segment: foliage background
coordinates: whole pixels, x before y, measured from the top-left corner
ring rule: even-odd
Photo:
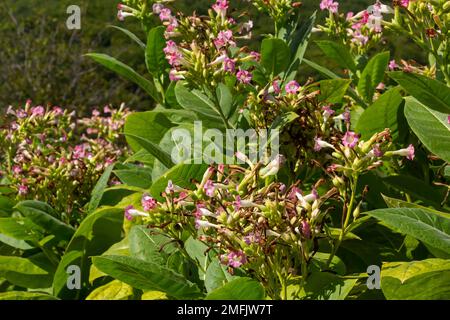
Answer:
[[[115,5],[108,0],[49,0],[43,1],[31,0],[0,0],[0,111],[10,105],[15,105],[23,103],[30,98],[37,104],[53,104],[75,109],[81,114],[85,114],[94,107],[111,103],[116,106],[123,102],[135,110],[143,110],[151,108],[151,103],[143,92],[136,86],[101,67],[93,61],[82,56],[88,52],[103,52],[126,62],[139,72],[144,73],[146,67],[139,62],[139,48],[120,32],[106,26],[111,25],[122,25],[144,38],[137,20],[129,19],[123,23],[117,21]],[[420,51],[413,45],[406,43],[403,38],[390,41],[394,55],[399,57],[397,48],[401,48],[402,56],[414,57],[419,61],[424,61]],[[182,12],[190,12],[196,10],[198,14],[204,14],[213,1],[207,0],[177,0],[176,5]],[[68,30],[65,25],[68,15],[65,10],[72,4],[80,5],[82,12],[82,30]],[[311,41],[306,57],[315,61],[321,61],[323,65],[332,68],[336,66],[322,55],[321,51]],[[374,1],[369,0],[353,1],[341,1],[341,11],[361,11]],[[255,34],[263,33],[267,30],[266,16],[250,11],[250,16],[259,18],[255,22]],[[320,0],[304,0],[303,10],[305,18],[319,8]],[[303,79],[316,75],[313,70],[305,67],[300,74]],[[244,6],[250,7],[245,0],[232,0],[234,7]],[[262,39],[254,38],[248,45],[254,47]],[[315,34],[312,40],[318,39],[319,35]]]

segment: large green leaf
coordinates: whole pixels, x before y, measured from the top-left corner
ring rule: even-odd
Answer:
[[[163,73],[169,66],[169,65],[165,57],[164,49],[166,45],[166,40],[164,35],[166,28],[163,26],[159,26],[150,30],[148,33],[146,49],[145,57],[147,69],[152,75],[157,76]]]
[[[57,300],[59,299],[55,297],[50,295],[37,292],[17,291],[7,291],[9,292],[4,292],[0,293],[0,300]]]
[[[185,243],[185,249],[188,254],[192,260],[196,261],[196,263],[200,266],[199,271],[199,276],[201,280],[205,280],[205,274],[208,266],[210,262],[210,260],[208,252],[210,252],[208,246],[202,242],[190,236]]]
[[[304,287],[300,289],[299,298],[307,300],[311,299],[318,300],[344,300],[348,295],[355,285],[358,279],[353,279],[343,278],[328,272],[313,272],[308,278]]]
[[[272,77],[276,76],[287,69],[289,65],[291,52],[287,44],[284,40],[276,38],[267,38],[262,41],[261,50],[261,64],[265,69],[268,75]]]
[[[433,153],[437,155],[447,162],[450,162],[450,124],[447,123],[448,114],[438,112],[427,107],[412,97],[406,97],[405,114],[407,120],[411,128],[425,146]]]
[[[341,44],[333,41],[325,40],[316,41],[316,43],[325,54],[335,62],[344,68],[348,69],[354,73],[356,72],[356,65],[353,58],[347,48]]]
[[[41,263],[42,257],[39,259],[33,260],[33,258],[25,258],[13,256],[0,256],[0,278],[5,278],[10,282],[18,286],[35,289],[40,288],[47,288],[51,286],[53,277],[53,274],[49,272],[49,268]]]
[[[156,101],[160,100],[159,96],[157,92],[154,84],[150,81],[137,73],[137,72],[127,65],[121,62],[116,59],[105,54],[93,53],[86,54],[86,55],[110,70],[131,81],[138,85]]]
[[[414,208],[390,208],[386,209],[380,209],[367,212],[367,214],[380,220],[386,225],[393,229],[405,234],[409,235],[419,240],[432,247],[440,250],[446,253],[450,253],[450,218],[445,218],[444,216],[435,214],[431,211]]]
[[[88,212],[92,212],[96,210],[98,207],[100,203],[106,188],[107,188],[114,165],[111,165],[107,167],[98,181],[91,194],[91,198],[90,201],[88,205]]]
[[[124,184],[129,186],[133,186],[144,189],[148,189],[152,183],[152,168],[136,165],[125,169],[115,170],[114,173],[120,180]]]
[[[116,29],[122,32],[135,42],[143,49],[145,50],[146,46],[135,34],[128,30],[117,26],[111,25],[107,27],[110,27]]]
[[[383,52],[378,54],[371,58],[362,73],[357,87],[359,94],[367,101],[372,101],[375,89],[381,81],[382,81],[389,62],[390,54],[389,52]]]
[[[250,278],[241,277],[233,280],[218,288],[211,292],[206,296],[206,300],[263,300],[265,296],[265,292],[264,289],[259,282]]]
[[[165,292],[170,296],[179,299],[192,299],[201,297],[202,294],[197,286],[189,281],[179,274],[167,268],[152,262],[140,260],[135,258],[123,256],[99,256],[93,258],[93,262],[97,268],[109,275],[136,288],[143,290],[153,290]]]
[[[168,259],[168,255],[175,250],[175,246],[171,239],[160,231],[146,228],[145,226],[134,226],[129,233],[129,241],[130,253],[132,257],[142,260],[155,263],[155,264],[164,265]]]
[[[150,111],[145,112],[136,112],[127,116],[124,127],[124,134],[126,135],[128,144],[136,152],[141,150],[144,148],[138,142],[131,138],[128,138],[127,135],[132,135],[141,137],[155,144],[159,144],[165,133],[171,128],[175,126],[168,118],[167,114],[162,112]]]
[[[122,282],[118,280],[114,280],[110,282],[93,290],[85,300],[130,300],[133,296],[133,288],[129,285]]]
[[[450,88],[443,83],[425,76],[413,73],[408,73],[397,71],[399,72],[390,72],[389,76],[396,81],[412,96],[431,109],[443,113],[450,114]]]
[[[320,90],[319,100],[324,102],[333,104],[336,103],[341,103],[344,96],[352,81],[348,79],[331,79],[329,80],[323,80],[319,82],[319,86]]]
[[[54,295],[61,298],[69,299],[79,297],[83,293],[78,290],[69,290],[66,285],[68,277],[67,269],[71,264],[80,267],[81,271],[83,289],[87,285],[89,278],[90,256],[101,254],[111,246],[121,240],[121,236],[123,221],[123,209],[111,208],[106,207],[98,210],[87,216],[82,222],[72,238],[63,256],[56,272],[53,284]]]
[[[383,264],[381,272],[381,288],[386,298],[390,300],[431,300],[450,299],[450,260],[434,259],[429,259],[421,261],[401,262],[392,262]]]
[[[307,48],[312,29],[314,26],[316,19],[316,11],[307,19],[302,21],[300,26],[293,36],[290,45],[292,59],[290,60],[292,61],[285,75],[285,82],[288,82],[294,79],[301,64]]]
[[[220,263],[219,259],[214,259],[208,266],[206,271],[204,283],[208,293],[209,293],[220,287],[224,286],[228,282],[234,279],[234,276],[227,271],[227,267]]]
[[[182,81],[178,81],[175,90],[176,99],[182,108],[194,112],[198,115],[203,119],[217,123],[216,127],[221,128],[222,120],[220,113],[215,104],[206,96],[198,90],[189,90]]]
[[[154,182],[150,190],[151,195],[156,198],[162,201],[162,198],[160,194],[164,191],[167,186],[169,180],[172,180],[173,184],[186,188],[193,187],[192,180],[201,181],[204,173],[208,167],[206,164],[182,164],[177,165],[168,171],[162,176]]]
[[[55,214],[54,210],[48,205],[42,202],[31,200],[26,200],[28,201],[23,201],[17,204],[15,207],[20,213],[26,217],[31,221],[48,232],[52,234],[61,239],[70,240],[75,231],[72,227],[55,218],[54,216]]]
[[[175,165],[173,161],[172,160],[171,155],[169,154],[165,151],[157,144],[151,141],[136,135],[130,134],[127,133],[126,135],[128,139],[130,139],[134,140],[140,145],[149,153],[151,154],[162,163],[165,167],[170,168],[174,166]]]
[[[380,132],[388,128],[391,130],[391,134],[394,140],[399,139],[399,131],[401,128],[401,121],[404,120],[403,115],[403,108],[401,108],[403,98],[400,93],[400,88],[396,87],[389,90],[382,95],[368,108],[364,111],[357,122],[356,131],[360,133],[363,139],[367,140],[371,138],[373,134]]]

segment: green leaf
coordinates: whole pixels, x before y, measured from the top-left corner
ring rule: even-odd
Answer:
[[[141,297],[141,300],[168,300],[167,296],[164,292],[158,291],[147,291],[143,293]]]
[[[127,65],[121,62],[116,59],[105,54],[93,53],[86,54],[86,55],[110,70],[131,81],[141,87],[144,91],[150,95],[152,99],[156,101],[161,101],[155,87],[154,83],[145,78],[137,73],[137,72]]]
[[[206,300],[263,300],[265,297],[265,293],[264,289],[259,282],[250,278],[241,277],[233,280],[227,283],[223,286],[218,288],[211,292],[206,296]]]
[[[167,186],[169,180],[172,180],[173,184],[177,185],[184,188],[190,188],[194,186],[191,180],[201,181],[204,173],[207,169],[209,165],[203,164],[182,164],[177,165],[165,173],[165,174],[155,181],[150,189],[150,193],[152,196],[160,201],[164,199],[160,196]]]
[[[446,253],[450,253],[450,218],[446,218],[441,215],[434,214],[433,212],[426,210],[411,208],[391,208],[387,209],[380,209],[367,212],[367,214],[380,220],[387,226],[404,234],[410,235],[419,240],[432,247],[440,250]]]
[[[450,162],[450,124],[447,123],[448,114],[438,112],[427,107],[413,98],[407,96],[406,100],[405,111],[405,115],[410,127],[424,145],[433,153],[437,155],[447,162]]]
[[[304,287],[300,289],[299,296],[302,299],[308,300],[312,299],[317,300],[344,300],[348,295],[355,285],[358,279],[349,279],[340,277],[331,273],[325,272],[313,272],[307,279],[306,283]]]
[[[364,111],[357,122],[356,131],[361,134],[362,139],[367,140],[371,138],[376,133],[381,132],[387,128],[391,129],[391,135],[395,141],[399,138],[400,121],[402,120],[403,114],[403,108],[400,108],[403,102],[403,98],[400,93],[400,88],[396,87],[389,90],[383,94],[368,108]]]
[[[116,29],[122,32],[135,42],[143,49],[145,50],[146,46],[135,34],[128,30],[127,29],[112,25],[111,25],[107,27],[110,27]]]
[[[319,82],[320,93],[319,97],[319,101],[321,101],[332,104],[337,103],[341,103],[344,96],[352,81],[348,79],[331,79],[329,80],[323,80]]]
[[[36,292],[18,291],[10,291],[6,292],[1,292],[0,295],[0,300],[57,300],[59,299],[55,297],[50,295]]]
[[[190,236],[185,243],[185,249],[188,254],[192,260],[196,261],[196,263],[202,268],[199,271],[199,276],[201,280],[205,280],[205,273],[210,261],[209,257],[208,252],[209,247],[202,242]]]
[[[97,268],[109,275],[138,289],[145,290],[154,290],[164,292],[173,297],[179,299],[192,299],[201,297],[202,294],[197,286],[178,274],[167,268],[151,262],[145,261],[130,257],[122,256],[99,256],[93,258],[93,262]]]
[[[301,25],[293,36],[290,46],[291,51],[292,61],[285,75],[285,83],[295,79],[298,69],[302,62],[308,45],[311,32],[316,20],[316,11],[306,20],[302,21]]]
[[[145,150],[151,154],[157,159],[165,166],[169,168],[173,167],[175,165],[172,160],[171,155],[170,155],[159,147],[158,145],[146,139],[136,135],[130,134],[126,134],[127,137],[134,140],[142,146]]]
[[[323,52],[331,59],[342,67],[350,70],[351,72],[356,73],[356,65],[353,58],[347,48],[340,44],[336,42],[327,40],[322,40],[320,41],[316,41],[316,43]]]
[[[232,275],[227,271],[227,267],[220,263],[219,259],[214,259],[208,266],[206,271],[204,283],[208,293],[209,293],[231,281],[236,277]]]
[[[90,264],[89,257],[101,254],[112,245],[120,241],[121,237],[123,221],[123,209],[111,208],[102,208],[87,216],[80,225],[68,245],[55,274],[53,285],[54,295],[58,297],[67,299],[79,297],[82,292],[78,290],[69,290],[66,285],[68,277],[67,268],[71,265],[79,266],[81,270],[82,280],[82,286],[85,287],[89,279],[89,272]]]
[[[122,282],[118,280],[114,280],[110,282],[93,290],[88,296],[85,300],[128,300],[133,297],[133,288],[129,285]]]
[[[178,81],[175,88],[175,92],[176,98],[181,107],[184,109],[195,112],[195,113],[200,115],[210,121],[216,122],[220,126],[222,122],[219,112],[214,104],[209,98],[199,91],[195,89],[193,90],[189,90],[182,81]]]
[[[165,57],[164,49],[166,45],[166,40],[164,35],[166,28],[163,26],[159,26],[152,29],[148,32],[147,43],[145,57],[146,65],[149,72],[156,77],[157,76],[163,74],[166,69],[170,67]]]
[[[12,214],[14,205],[15,205],[15,202],[11,199],[9,197],[0,195],[0,217],[5,216],[3,217],[8,217]]]
[[[311,265],[312,269],[318,271],[322,271],[331,270],[342,276],[346,274],[346,267],[342,260],[338,257],[337,256],[333,256],[332,260],[329,266],[327,266],[327,263],[330,255],[329,253],[317,252],[313,257],[311,261]]]
[[[399,72],[391,72],[387,74],[397,82],[412,96],[417,99],[417,100],[431,109],[443,113],[450,114],[450,88],[445,84],[441,82],[422,75],[397,71]]]
[[[108,183],[110,179],[111,173],[114,167],[114,165],[109,165],[105,170],[101,176],[93,190],[92,189],[91,197],[90,201],[88,205],[88,212],[90,213],[96,210],[98,207],[100,203],[106,188],[108,187]]]
[[[382,81],[389,62],[390,56],[390,52],[383,52],[378,54],[371,58],[362,73],[357,87],[359,94],[367,101],[372,101],[375,89],[378,85]]]
[[[18,286],[35,289],[42,288],[46,288],[51,287],[53,276],[46,267],[42,266],[39,261],[35,261],[31,258],[25,258],[13,256],[0,256],[0,278],[5,278],[10,282]]]
[[[332,71],[327,68],[317,64],[314,62],[305,58],[302,60],[309,66],[320,73],[328,78],[333,79],[339,79],[341,78]]]
[[[230,90],[225,84],[221,83],[219,83],[216,90],[217,95],[221,109],[226,118],[230,118],[233,114],[234,110],[233,109],[233,98],[232,94]]]
[[[133,186],[144,189],[148,189],[152,183],[152,169],[147,167],[134,166],[131,168],[127,169],[115,170],[114,173],[120,180],[124,184],[131,186]]]
[[[130,231],[129,235],[130,251],[131,256],[138,259],[154,263],[160,265],[164,265],[168,259],[168,255],[176,249],[174,244],[171,239],[160,231],[146,228],[145,226],[134,226]]]
[[[28,201],[23,201],[17,204],[15,207],[19,212],[31,221],[48,232],[52,234],[61,239],[68,240],[71,238],[75,231],[72,227],[53,217],[55,214],[54,210],[50,206],[45,203],[37,201],[27,200]]]
[[[138,136],[147,140],[155,144],[159,144],[166,132],[168,132],[171,128],[175,126],[168,118],[167,115],[162,112],[150,111],[145,112],[136,112],[127,116],[124,127],[124,132],[125,136],[130,135]],[[127,141],[133,151],[137,152],[143,149],[142,147],[138,142],[131,138],[127,138]]]
[[[261,64],[265,69],[268,75],[271,75],[271,77],[275,77],[287,69],[289,65],[291,52],[288,46],[285,41],[280,39],[274,38],[267,38],[262,41],[261,50]]]
[[[450,260],[434,259],[429,259],[421,261],[383,263],[381,274],[381,288],[385,297],[389,300],[446,300],[450,299]]]
[[[437,215],[439,215],[445,218],[449,218],[450,216],[450,215],[436,210],[413,203],[390,197],[388,197],[382,194],[382,196],[384,200],[389,208],[412,208],[421,209],[426,211],[430,211]]]
[[[270,130],[281,130],[283,127],[299,118],[299,115],[295,112],[291,111],[289,112],[283,113],[275,118],[275,119],[271,126]]]

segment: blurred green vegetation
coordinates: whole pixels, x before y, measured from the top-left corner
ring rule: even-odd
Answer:
[[[75,4],[73,0],[0,0],[0,108],[23,103],[29,98],[40,104],[48,103],[71,108],[83,113],[97,106],[108,104],[118,105],[123,102],[135,110],[149,109],[151,102],[143,92],[136,86],[108,71],[82,55],[88,52],[100,52],[109,54],[130,65],[141,73],[145,73],[142,50],[119,31],[108,27],[108,25],[120,25],[129,29],[143,39],[143,34],[137,21],[129,18],[124,24],[116,20],[118,1],[102,0],[78,0],[76,4],[82,9],[81,30],[68,30],[65,23],[68,16],[66,10],[69,5]],[[247,8],[248,12],[243,18],[249,17],[255,22],[255,34],[263,34],[271,31],[271,24],[266,16],[258,13],[244,0],[230,0],[234,8]],[[405,39],[393,38],[384,44],[397,57],[414,57],[423,63],[424,58],[414,45],[409,44]],[[195,11],[199,14],[205,14],[213,0],[178,0],[173,4],[178,10],[188,13]],[[336,67],[325,58],[313,42],[319,35],[314,35],[306,56],[332,69]],[[360,11],[374,1],[369,0],[353,1],[340,1],[342,11]],[[306,18],[319,8],[320,0],[303,1],[303,13]],[[302,67],[302,80],[317,75],[310,68]],[[255,38],[247,44],[257,50],[260,38]],[[319,21],[323,19],[324,13],[319,12]]]

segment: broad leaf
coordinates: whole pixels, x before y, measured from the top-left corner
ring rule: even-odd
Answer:
[[[345,79],[333,79],[329,80],[323,80],[319,82],[319,86],[320,90],[319,100],[323,102],[332,104],[337,103],[341,103],[343,98],[349,87],[351,80]]]
[[[381,287],[384,294],[387,299],[392,300],[450,300],[450,260],[434,259],[428,259],[422,261],[400,262],[392,262],[383,264],[381,272]]]
[[[166,28],[163,26],[159,26],[150,30],[148,33],[146,49],[145,58],[147,68],[150,73],[156,77],[157,76],[163,73],[166,69],[170,67],[165,57],[164,49],[166,45],[166,40],[164,35]]]
[[[344,68],[348,69],[355,74],[356,70],[356,65],[348,49],[341,44],[333,41],[325,40],[317,41],[315,42],[325,54],[335,62]]]
[[[214,259],[208,266],[206,271],[204,283],[208,293],[209,293],[218,288],[235,278],[227,271],[227,267],[220,263],[219,259]]]
[[[114,280],[110,282],[93,290],[85,300],[128,300],[133,297],[133,288],[129,285],[117,280]]]
[[[211,292],[206,296],[206,300],[263,300],[265,296],[265,292],[264,289],[259,282],[250,278],[243,277],[241,278],[237,278],[231,281]]]
[[[276,76],[287,69],[289,65],[291,52],[288,46],[284,40],[275,38],[267,38],[262,41],[261,50],[261,64],[265,69],[267,73],[272,77]]]
[[[400,93],[400,89],[397,87],[389,90],[382,95],[368,108],[364,111],[357,122],[356,131],[359,132],[364,140],[370,139],[375,134],[389,128],[391,132],[391,135],[395,141],[399,138],[399,132],[401,128],[401,123],[404,119],[403,114],[403,108],[401,108],[403,98]]]
[[[86,55],[110,70],[131,81],[138,85],[156,101],[159,101],[159,97],[153,82],[150,81],[137,73],[137,72],[127,65],[121,62],[116,59],[105,54],[93,53],[86,54]]]
[[[198,287],[180,275],[167,268],[151,262],[145,261],[130,257],[120,256],[99,256],[93,258],[93,262],[98,269],[111,276],[136,288],[143,290],[153,290],[165,292],[170,296],[179,299],[190,299],[202,297],[202,295]]]
[[[4,292],[0,293],[0,300],[57,300],[59,299],[55,297],[50,295],[36,292],[18,291],[7,291],[9,292]]]
[[[357,87],[359,94],[367,101],[372,101],[375,89],[378,85],[382,81],[389,62],[390,54],[389,52],[384,52],[376,55],[372,58],[369,61],[362,73]]]
[[[103,208],[94,212],[85,218],[82,222],[69,243],[56,272],[53,284],[54,294],[56,296],[67,299],[78,297],[83,293],[78,290],[69,290],[66,285],[68,277],[67,268],[71,265],[79,266],[81,270],[83,288],[88,283],[90,262],[89,257],[101,254],[111,246],[121,240],[121,236],[123,221],[123,209],[109,208]]]
[[[445,84],[441,82],[419,74],[402,72],[390,72],[389,76],[397,82],[412,96],[417,99],[417,100],[431,109],[443,113],[450,114],[450,88]]]
[[[405,114],[407,120],[411,128],[428,150],[437,155],[447,162],[450,162],[450,124],[447,123],[448,114],[438,112],[427,107],[415,99],[410,97],[406,97]]]
[[[41,263],[43,261],[42,257],[39,259],[33,260],[33,258],[25,258],[13,256],[0,256],[0,278],[4,278],[15,285],[23,287],[36,289],[41,288],[47,288],[51,286],[53,277],[53,274],[49,272],[49,268]]]
[[[18,203],[15,208],[22,214],[31,221],[43,229],[61,239],[68,240],[71,238],[75,230],[70,226],[57,219],[54,217],[55,213],[53,209],[48,205],[42,202],[29,200]]]
[[[168,255],[176,249],[174,244],[171,239],[160,231],[147,228],[143,226],[134,226],[129,233],[130,253],[131,256],[138,259],[155,263],[156,264],[163,265],[167,262]]]
[[[393,229],[405,234],[412,236],[417,239],[432,247],[440,250],[446,253],[450,253],[450,218],[446,218],[441,215],[434,214],[433,212],[426,210],[411,208],[390,208],[388,209],[381,209],[367,212],[367,214],[380,220],[386,225]]]
[[[299,297],[302,299],[308,300],[312,299],[317,300],[344,300],[348,295],[355,285],[358,279],[348,279],[340,277],[331,273],[325,272],[313,272],[307,279],[306,283],[304,287],[300,289]]]
[[[107,167],[98,181],[91,194],[91,198],[90,201],[88,205],[88,212],[92,212],[96,210],[98,207],[100,203],[106,188],[107,188],[114,165],[111,165]]]
[[[126,134],[129,140],[130,139],[134,140],[143,148],[149,153],[151,154],[162,163],[165,167],[170,168],[174,166],[175,165],[173,161],[172,160],[171,155],[166,152],[162,149],[158,145],[151,141],[136,135],[130,134]]]

